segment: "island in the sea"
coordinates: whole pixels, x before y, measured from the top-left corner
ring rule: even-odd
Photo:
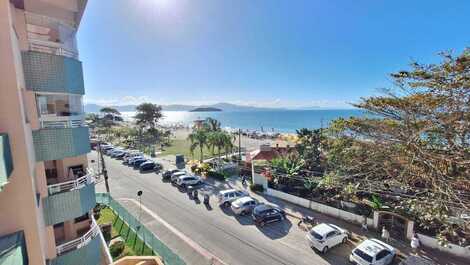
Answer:
[[[200,107],[190,110],[190,112],[219,112],[223,110],[218,108],[212,107]]]

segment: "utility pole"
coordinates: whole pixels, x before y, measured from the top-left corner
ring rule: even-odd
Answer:
[[[108,181],[108,175],[107,170],[105,164],[105,162],[101,147],[101,139],[99,142],[98,149],[99,159],[101,160],[102,168],[102,173],[104,178],[106,191],[109,195],[110,191]]]
[[[241,130],[239,127],[238,134],[238,144],[239,158],[239,162],[238,160],[239,168],[242,164],[242,160],[241,149]],[[239,171],[240,175],[241,173],[241,168]]]

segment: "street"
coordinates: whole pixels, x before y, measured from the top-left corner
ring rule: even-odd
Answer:
[[[128,166],[122,164],[122,161],[105,157],[109,177],[110,193],[116,199],[136,199],[137,190],[143,190],[142,203],[149,214],[161,219],[160,223],[167,223],[173,230],[189,240],[184,240],[180,237],[175,240],[175,236],[169,237],[160,229],[151,230],[165,243],[188,264],[202,264],[194,258],[194,254],[188,254],[187,247],[196,244],[196,249],[199,247],[212,254],[226,264],[244,264],[248,265],[283,264],[348,264],[348,256],[353,247],[350,243],[333,248],[325,255],[316,253],[309,247],[305,238],[306,232],[297,227],[297,220],[290,217],[281,222],[266,225],[263,229],[254,225],[250,216],[239,217],[232,214],[230,209],[222,209],[216,205],[215,197],[211,196],[211,208],[206,208],[204,204],[190,200],[186,194],[167,182],[163,182],[160,175],[153,172],[142,174]],[[96,152],[92,152],[88,158],[94,162],[89,164],[95,168],[97,159]],[[98,192],[105,192],[104,183],[99,183],[96,188]],[[214,192],[220,189],[230,188],[227,183],[224,187],[211,186]],[[161,161],[166,168],[170,167],[168,161]],[[159,231],[163,232],[159,236]]]

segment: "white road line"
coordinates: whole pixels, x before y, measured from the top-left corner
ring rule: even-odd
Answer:
[[[176,235],[182,240],[189,245],[196,251],[200,254],[213,262],[210,264],[214,264],[229,265],[224,262],[219,258],[201,246],[185,235],[177,229],[168,223],[155,213],[146,207],[147,206],[142,205],[142,210],[143,210],[166,227],[172,232]],[[117,200],[125,201],[129,201],[137,205],[140,203],[136,200],[131,198],[121,198]]]

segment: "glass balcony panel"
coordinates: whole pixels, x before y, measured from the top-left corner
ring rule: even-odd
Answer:
[[[78,54],[76,36],[76,29],[71,25],[57,19],[32,13],[26,12],[25,16],[26,18],[26,27],[30,50],[75,58],[78,58]]]
[[[36,94],[36,100],[38,108],[38,112],[40,117],[57,117],[72,116],[83,115],[84,111],[82,101],[82,95],[70,95],[62,94],[64,95],[56,94]]]

